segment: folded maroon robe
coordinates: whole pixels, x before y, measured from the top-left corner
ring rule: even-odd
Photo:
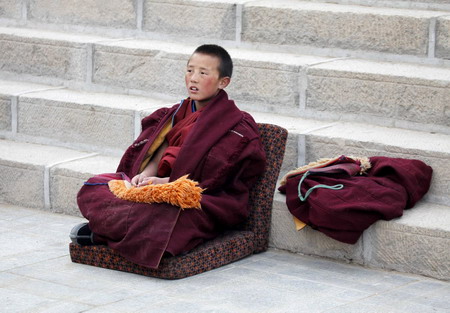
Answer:
[[[343,184],[343,188],[339,190],[332,190],[324,188],[320,188],[313,190],[305,201],[300,200],[298,194],[298,185],[302,177],[302,174],[288,178],[286,184],[278,188],[282,193],[286,193],[286,203],[292,215],[313,228],[339,241],[352,244],[356,243],[364,230],[380,219],[387,220],[402,216],[403,210],[413,207],[426,193],[430,186],[432,171],[431,167],[418,160],[382,157],[370,157],[372,167],[366,175],[351,176],[345,171],[338,173],[322,173],[310,174],[303,182],[301,186],[301,192],[303,196],[311,188],[320,184],[331,186]]]
[[[175,255],[188,251],[204,241],[213,238],[225,230],[236,226],[244,222],[248,215],[248,202],[249,190],[265,168],[265,157],[263,148],[259,140],[258,128],[252,117],[248,114],[239,110],[228,97],[225,91],[221,91],[203,110],[181,146],[170,175],[170,182],[188,173],[190,178],[200,183],[200,187],[205,188],[201,202],[202,210],[186,209],[182,211],[177,207],[167,204],[156,204],[134,203],[116,198],[109,190],[107,185],[84,185],[78,195],[78,204],[83,215],[88,219],[91,229],[112,248],[131,261],[141,265],[153,268],[157,267],[164,253]],[[122,158],[117,170],[119,174],[93,177],[87,182],[94,183],[101,183],[114,178],[110,176],[123,177],[133,177],[137,174],[149,148],[163,127],[176,111],[179,105],[169,108],[159,109],[142,121],[142,133],[126,151]]]

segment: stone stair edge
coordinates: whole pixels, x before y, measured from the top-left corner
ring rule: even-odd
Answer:
[[[100,172],[113,172],[118,162],[118,158],[92,154],[67,154],[61,157],[61,148],[53,148],[46,154],[58,156],[48,162],[46,156],[41,156],[42,164],[37,166],[34,173],[27,172],[23,173],[16,165],[12,172],[19,177],[16,182],[29,188],[25,194],[30,195],[30,198],[22,196],[17,199],[17,194],[11,199],[6,198],[6,202],[21,205],[32,206],[53,212],[80,216],[76,203],[76,194],[86,179]],[[416,207],[407,211],[409,217],[405,214],[405,218],[387,222],[380,222],[365,232],[364,236],[375,242],[387,232],[395,233],[401,236],[410,236],[434,240],[448,240],[450,232],[446,223],[442,220],[442,216],[450,214],[450,210],[448,206],[419,202]],[[284,237],[285,245],[274,245],[278,248],[307,254],[316,255],[342,260],[352,260],[357,263],[377,267],[382,266],[393,267],[383,258],[373,261],[366,254],[378,254],[376,248],[367,248],[369,240],[365,240],[350,247],[344,244],[337,243],[330,239],[325,239],[324,243],[318,244],[325,238],[316,232],[308,230],[305,238],[301,239],[300,243],[292,242],[292,238]],[[272,231],[272,239],[280,227],[288,231],[289,224],[279,218],[280,214],[284,215],[288,214],[283,194],[276,192],[274,199],[274,210],[271,224],[278,224]],[[427,221],[416,214],[420,207],[434,208],[439,211],[432,210],[433,219]],[[439,275],[433,272],[429,273],[419,268],[422,274],[448,279],[448,274]],[[301,241],[310,242],[308,249],[304,250]],[[442,225],[432,222],[439,218]],[[27,162],[27,157],[23,155],[23,162]],[[12,145],[24,145],[19,142]],[[4,193],[1,201],[5,202]],[[41,145],[41,149],[49,148]],[[440,214],[434,216],[434,211]],[[8,180],[8,171],[5,178]],[[322,251],[325,246],[327,251]],[[367,253],[364,249],[369,249]]]
[[[244,68],[248,66],[254,69],[272,69],[294,74],[298,72],[301,79],[326,77],[330,78],[339,77],[344,79],[353,78],[364,80],[402,83],[428,87],[445,88],[449,86],[450,68],[441,68],[434,65],[403,63],[397,63],[349,58],[327,58],[288,53],[262,52],[250,50],[232,48],[230,51],[234,58],[236,66]],[[24,71],[14,69],[0,73],[0,77],[12,76],[16,79],[20,79],[38,82],[44,81],[49,84],[66,86],[94,91],[114,92],[162,97],[164,95],[156,93],[158,89],[148,91],[149,82],[145,81],[141,87],[113,78],[111,82],[106,78],[111,76],[107,69],[96,76],[92,76],[94,68],[88,68],[89,62],[93,62],[93,55],[97,49],[101,54],[104,49],[117,49],[130,55],[135,54],[137,50],[155,54],[155,60],[176,55],[175,60],[182,62],[187,59],[191,50],[179,44],[125,38],[111,41],[103,40],[96,44],[90,44],[83,49],[85,55],[91,54],[91,58],[86,61],[86,69],[73,63],[73,74],[68,77],[56,75],[51,77],[45,73],[41,76],[35,73],[15,73],[11,71]],[[294,114],[306,117],[313,115],[321,115],[325,119],[330,119],[326,112],[319,112],[315,109],[310,113],[302,108],[305,104],[300,103],[300,111],[296,102],[306,101],[292,95],[285,99],[282,107],[272,107],[273,98],[266,102],[267,110],[279,110],[284,114]],[[341,112],[332,111],[332,115],[337,114],[342,118],[352,120],[352,116],[341,110]],[[421,129],[419,125],[406,123],[401,123],[403,128]],[[182,94],[181,84],[177,87],[173,84],[173,88],[169,91],[173,93]],[[381,118],[375,116],[373,120],[379,124],[386,123],[383,119],[387,118],[384,114]],[[440,131],[434,124],[440,125],[443,123],[431,123],[424,128]],[[390,126],[395,126],[393,118],[387,122]],[[249,93],[244,88],[238,92]],[[365,121],[370,121],[374,117],[370,116]],[[318,99],[317,101],[326,101],[330,99]],[[177,52],[172,52],[178,48],[182,49]],[[86,56],[80,55],[80,61]],[[319,102],[313,106],[322,106]],[[249,102],[255,98],[248,97]],[[132,78],[137,80],[140,76],[133,77]],[[56,69],[47,69],[51,72]],[[442,105],[438,101],[436,105]],[[448,128],[445,132],[450,133]]]
[[[416,141],[408,143],[407,148],[412,149],[419,150],[424,147],[424,142],[420,139],[425,138],[431,144],[427,144],[425,148],[433,153],[441,153],[446,154],[450,153],[450,135],[403,129],[364,124],[355,122],[337,121],[330,122],[324,121],[307,119],[299,117],[294,117],[269,113],[265,113],[248,111],[254,118],[257,122],[266,123],[272,123],[286,128],[291,136],[314,136],[332,138],[340,138],[350,140],[364,141],[395,146],[397,145],[401,146],[400,137],[406,137],[415,138]],[[420,142],[417,142],[418,138]]]
[[[446,154],[450,153],[450,142],[448,134],[381,126],[342,121],[324,121],[311,118],[295,117],[279,114],[258,112],[246,110],[253,115],[256,121],[276,124],[287,128],[291,135],[312,135],[351,139],[395,146],[402,146],[402,142],[396,142],[395,138],[403,138],[399,141],[404,141],[404,138],[419,138],[423,139],[413,141],[408,144],[409,149],[424,150]],[[130,110],[141,115],[135,120],[135,127],[139,127],[139,120],[159,107],[172,105],[179,101],[170,103],[164,100],[158,100],[156,104],[151,104],[153,100],[146,97],[141,97],[95,93],[67,89],[53,88],[46,89],[45,85],[36,85],[32,84],[0,80],[0,96],[7,97],[16,97],[20,93],[19,100],[36,99],[41,99],[49,101],[60,101],[64,103],[70,103],[118,109],[126,111]],[[138,103],[131,108],[126,104],[121,106],[121,99],[129,99],[131,104],[135,99]],[[117,101],[118,105],[112,105],[104,102],[109,100]],[[15,89],[8,92],[8,88]],[[383,137],[389,140],[384,142]],[[79,99],[81,94],[83,98]]]
[[[193,51],[197,45],[192,44],[188,45],[181,43],[143,38],[133,38],[127,37],[119,38],[115,38],[95,36],[56,31],[38,30],[30,30],[22,28],[0,26],[0,40],[4,35],[18,38],[36,40],[49,40],[53,42],[63,43],[65,42],[86,45],[92,45],[104,48],[130,49],[131,52],[134,49],[158,53],[164,52],[169,55],[173,55],[177,54],[186,59]],[[413,69],[415,67],[436,69],[440,71],[447,71],[447,68],[441,68],[442,64],[434,64],[401,62],[381,60],[375,60],[352,57],[331,57],[311,55],[296,52],[262,51],[249,47],[237,47],[231,44],[224,44],[238,64],[239,60],[269,63],[292,65],[305,65],[322,68],[327,64],[337,62],[340,64],[347,62],[358,62],[361,64],[385,64],[385,68],[390,64]]]
[[[152,38],[159,38],[163,40],[182,41],[188,37],[174,34],[153,32],[147,32],[141,29],[132,32],[118,29],[113,29],[109,32],[85,32],[86,35],[90,33],[94,36],[104,33],[114,37],[129,37]],[[200,43],[205,38],[220,43],[228,44],[234,46],[248,46],[256,48],[263,47],[276,51],[281,46],[285,46],[286,50],[294,51],[296,48],[301,47],[307,55],[308,51],[306,47],[300,44],[290,48],[288,44],[267,44],[260,42],[254,44],[250,41],[246,41],[241,39],[234,39],[212,38],[211,37],[192,37],[192,41]],[[66,27],[56,24],[52,25],[47,23],[35,23],[31,22],[27,24],[22,21],[15,23],[1,23],[5,26],[26,27],[33,29],[34,28],[47,28],[50,30],[64,30],[68,32],[82,32],[87,27],[64,25]],[[321,2],[305,2],[299,1],[307,6],[322,7],[356,7],[362,10],[379,10],[388,14],[393,14],[391,10],[397,10],[400,12],[409,12],[409,9],[386,9],[382,7],[378,8],[377,7],[355,6],[352,4],[340,4]],[[336,46],[335,55],[329,54],[332,50],[314,46],[310,53],[331,57],[340,57],[351,54],[352,57],[363,54],[364,56],[364,49],[356,51],[352,53],[352,49],[341,49]],[[423,57],[415,58],[414,54],[401,53],[405,59],[410,59],[410,62],[431,62],[437,64],[437,62],[448,66],[449,62],[443,60],[439,56],[440,61],[435,60],[433,61],[428,57]],[[439,12],[424,10],[420,15],[416,9],[410,11],[411,16],[422,15],[434,18],[446,15],[450,15],[450,12]],[[241,9],[247,5],[250,7],[253,6],[261,5],[262,1],[226,1],[220,1],[220,3],[227,3],[231,6],[240,5]],[[366,54],[366,58],[395,59],[395,53],[379,51],[380,55]],[[274,1],[267,1],[271,4],[278,3]],[[182,3],[189,5],[189,0]],[[202,1],[207,4],[210,1]],[[294,4],[294,8],[296,2],[289,1]]]
[[[331,3],[338,3],[355,5],[368,6],[382,7],[393,8],[412,9],[431,10],[435,10],[450,11],[450,4],[444,2],[440,0],[374,0],[335,0]],[[315,2],[330,2],[332,1],[326,0],[309,0]]]
[[[358,13],[377,12],[381,14],[392,15],[400,15],[402,12],[404,15],[434,17],[450,13],[445,11],[436,11],[424,10],[417,8],[412,9],[405,7],[391,7],[387,8],[384,6],[378,6],[360,5],[353,1],[342,1],[338,0],[334,1],[318,1],[298,0],[294,1],[290,0],[279,0],[275,1],[271,0],[259,0],[257,1],[249,1],[242,6],[247,7],[255,7],[253,6],[273,8],[276,9],[280,8],[287,9],[300,9],[323,11]],[[376,4],[376,1],[371,3]]]
[[[420,234],[430,234],[429,231],[436,237],[450,238],[450,202],[448,205],[435,203],[427,201],[426,196],[425,196],[411,208],[403,211],[403,216],[387,221],[381,220],[376,227],[389,228],[401,231],[402,229],[411,228],[409,232]],[[275,193],[274,200],[277,204],[274,208],[274,210],[285,210],[289,211],[285,201],[286,196],[277,190]],[[421,230],[425,228],[425,232]]]
[[[449,85],[448,77],[450,69],[427,65],[416,65],[405,63],[396,63],[348,58],[328,58],[299,55],[289,53],[255,52],[251,50],[231,49],[230,53],[234,56],[236,66],[241,67],[250,66],[253,70],[262,69],[269,69],[285,71],[286,75],[299,73],[301,79],[305,80],[309,77],[323,77],[325,72],[327,77],[332,77],[336,75],[345,79],[354,75],[354,78],[386,81],[421,85],[441,88]],[[7,77],[11,76],[16,79],[38,82],[43,81],[52,85],[61,85],[95,91],[115,92],[142,95],[162,95],[157,93],[160,88],[167,87],[163,84],[156,89],[148,88],[150,82],[139,80],[143,86],[128,83],[129,79],[125,82],[119,79],[110,78],[110,69],[106,68],[92,78],[93,69],[73,64],[69,73],[53,74],[56,69],[48,68],[49,74],[23,73],[23,69],[5,69],[0,77]],[[132,55],[137,47],[145,50],[152,41],[142,41],[134,39],[128,39],[105,43],[98,43],[100,51],[105,48],[123,49]],[[294,94],[284,100],[283,106],[277,108],[283,114],[298,114],[295,102],[303,99],[296,99]],[[173,47],[183,46],[164,43],[159,43],[154,49],[158,47],[164,50],[150,50],[156,53],[155,62],[166,56],[173,56]],[[182,94],[181,82],[178,87],[172,84],[168,91],[172,94]],[[94,54],[95,47],[86,47],[85,55]],[[270,110],[276,109],[270,107],[275,100],[270,98],[265,106]],[[108,64],[108,58],[102,61],[100,57],[99,65]],[[186,60],[189,54],[185,48],[182,58]],[[237,87],[242,89],[237,91],[245,94],[249,92],[243,87]],[[399,71],[403,73],[408,73],[408,78],[397,75]],[[349,69],[355,68],[355,63],[358,69],[354,74]],[[172,59],[182,62],[180,55]],[[140,78],[139,74],[130,78],[135,80]],[[86,56],[75,54],[81,60]],[[259,101],[253,97],[244,100]],[[85,63],[93,62],[92,58]],[[300,114],[309,114],[305,111]],[[122,71],[128,71],[125,67]],[[232,91],[236,87],[231,86]],[[285,91],[280,89],[280,93]]]
[[[450,263],[449,252],[447,248],[450,240],[450,223],[441,219],[450,215],[450,207],[427,202],[422,199],[412,208],[405,211],[402,217],[388,221],[380,220],[366,229],[360,239],[353,245],[343,243],[335,240],[307,226],[300,231],[296,231],[292,217],[285,203],[285,196],[279,193],[275,195],[270,238],[270,246],[292,252],[329,258],[375,268],[382,268],[424,275],[440,279],[450,280]]]
[[[68,171],[82,175],[93,175],[113,171],[118,164],[120,157],[116,156],[109,156],[104,154],[81,151],[74,149],[52,146],[48,145],[22,142],[0,139],[0,146],[4,146],[0,151],[0,158],[4,161],[20,164],[30,163],[31,166],[39,166],[56,170],[61,170]],[[442,213],[446,214],[450,214],[450,203],[443,204],[428,202],[425,197],[415,206],[420,206],[427,205],[437,210],[444,210]],[[442,215],[440,219],[430,222],[430,225],[450,233],[450,219],[442,218]],[[285,196],[279,192],[275,191],[274,201],[285,204]],[[418,222],[426,224],[427,221],[423,219],[417,219]],[[399,219],[399,223],[407,225],[404,221]],[[104,165],[98,168],[98,164]],[[413,210],[407,210],[404,212],[410,212]],[[36,157],[30,158],[31,154]],[[13,148],[15,153],[11,153]]]
[[[325,138],[337,140],[352,140],[356,142],[369,142],[373,145],[381,145],[395,147],[400,147],[414,151],[422,151],[427,155],[437,155],[448,156],[450,153],[450,134],[405,129],[399,128],[374,125],[370,125],[362,123],[342,121],[325,121],[299,117],[295,117],[279,114],[258,112],[246,110],[252,115],[256,122],[274,124],[284,127],[288,130],[290,138],[308,137],[315,138]],[[33,141],[32,136],[4,130],[0,132],[0,136],[6,139],[22,141],[22,142]],[[135,120],[136,125],[133,128],[140,127],[140,119],[151,113],[155,109],[169,105],[157,105],[153,107],[148,107],[144,110],[139,109],[134,111],[139,116]],[[46,142],[45,138],[36,138],[35,144],[65,145],[50,141]],[[129,111],[134,109],[126,107],[114,109]],[[70,149],[70,143],[66,143],[65,146]],[[89,110],[90,105],[89,102],[85,108]],[[136,128],[134,136],[140,131]],[[75,142],[75,145],[79,150],[81,146],[77,146]],[[103,107],[112,107],[105,104]],[[86,151],[92,151],[90,148]],[[99,104],[92,104],[95,106]]]

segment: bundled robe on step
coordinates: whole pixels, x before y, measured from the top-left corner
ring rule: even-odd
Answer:
[[[264,170],[265,164],[264,150],[260,142],[258,128],[252,117],[247,113],[240,111],[228,97],[225,91],[221,91],[201,112],[182,144],[173,163],[170,176],[171,182],[189,173],[189,179],[199,182],[200,187],[204,189],[201,202],[201,209],[188,209],[182,210],[178,207],[164,203],[149,204],[132,202],[116,198],[110,191],[107,185],[93,185],[99,183],[104,183],[112,179],[128,179],[137,175],[150,147],[166,124],[171,120],[179,105],[168,108],[159,109],[142,121],[142,133],[126,151],[121,160],[116,173],[96,176],[87,181],[92,184],[83,186],[78,195],[78,204],[82,213],[89,221],[89,226],[98,237],[126,258],[135,263],[152,268],[156,268],[164,254],[175,255],[186,252],[203,242],[213,238],[225,230],[233,228],[244,222],[248,216],[248,200],[250,188]]]
[[[279,189],[281,192],[286,194],[286,203],[291,214],[304,223],[332,238],[345,243],[352,244],[356,243],[365,229],[379,220],[390,220],[402,216],[405,209],[411,208],[429,191],[432,175],[432,168],[419,160],[375,156],[370,158],[371,168],[364,175],[349,174],[350,170],[343,170],[343,165],[356,165],[350,163],[337,165],[339,170],[326,167],[308,176],[302,181],[304,174],[296,175],[294,170]],[[314,188],[320,186],[339,186],[343,186],[334,191],[329,188]],[[299,197],[299,183],[301,195],[307,195],[308,189],[312,191],[306,200]],[[343,155],[338,159],[347,162]],[[338,161],[333,164],[341,163]]]

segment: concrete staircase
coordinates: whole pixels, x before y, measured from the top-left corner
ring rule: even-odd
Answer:
[[[282,194],[275,195],[270,245],[277,248],[375,267],[414,273],[450,280],[450,4],[449,0],[396,1],[378,0],[339,0],[328,3],[319,1],[173,0],[159,1],[137,0],[16,0],[0,2],[0,193],[0,201],[62,213],[78,215],[75,197],[83,181],[97,173],[115,171],[120,155],[140,131],[140,119],[157,108],[175,103],[185,97],[183,74],[188,57],[198,44],[217,43],[226,47],[235,61],[235,74],[228,92],[241,108],[251,112],[258,122],[270,122],[287,128],[290,133],[282,173],[319,158],[342,154],[368,156],[380,155],[420,159],[435,168],[432,186],[425,199],[397,220],[379,222],[369,228],[355,245],[347,245],[333,240],[309,228],[296,233]]]

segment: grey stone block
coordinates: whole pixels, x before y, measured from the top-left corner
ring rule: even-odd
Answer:
[[[136,28],[136,9],[135,7],[136,1],[130,0],[113,0],[106,2],[99,0],[31,0],[29,4],[28,17],[29,20],[44,23],[69,24],[82,25],[112,27],[110,28]]]
[[[51,205],[51,210],[55,212],[78,216],[81,216],[77,203],[77,194],[85,181],[91,177],[103,173],[114,173],[116,170],[120,160],[119,158],[100,156],[91,157],[62,164],[51,169],[50,193]]]
[[[370,123],[372,118],[387,121],[391,120],[393,125],[398,121],[445,127],[450,127],[450,70],[445,68],[428,67],[413,65],[370,62],[358,60],[343,60],[315,66],[308,69],[308,84],[306,109],[336,116],[349,114],[361,120],[365,119]]]
[[[288,133],[288,139],[287,139],[283,162],[280,172],[280,177],[283,177],[286,173],[294,168],[298,168],[298,156],[299,152],[298,137],[300,135]]]
[[[28,94],[20,97],[18,108],[18,133],[23,134],[48,138],[78,146],[91,147],[95,151],[109,150],[114,151],[123,151],[133,142],[135,133],[135,115],[137,111],[161,106],[160,102],[149,98],[130,96],[80,92],[62,89]]]
[[[400,218],[389,221],[379,221],[367,229],[355,245],[348,245],[334,240],[307,226],[303,229],[297,232],[291,215],[286,206],[284,195],[276,194],[274,204],[271,227],[270,244],[275,247],[298,253],[328,257],[333,259],[351,262],[377,268],[382,268],[423,275],[446,280],[450,279],[450,252],[448,248],[450,241],[449,207],[425,202],[419,202],[411,209],[404,211],[404,215]]]
[[[2,71],[20,74],[68,80],[84,81],[86,77],[86,43],[75,42],[60,38],[47,38],[43,36],[41,32],[31,30],[3,29],[0,30],[0,67]]]
[[[0,96],[0,131],[11,131],[11,102],[10,98]]]
[[[302,70],[311,65],[329,60],[329,58],[289,54],[285,53],[270,53],[247,50],[230,50],[230,54],[233,59],[235,68],[231,83],[227,89],[233,99],[237,101],[238,105],[247,110],[265,112],[270,112],[281,114],[298,115],[301,93],[303,92],[300,87],[303,77]]]
[[[321,3],[290,1],[258,1],[244,6],[242,39],[249,42],[279,45],[290,45],[311,46],[325,48],[331,47],[344,49],[374,51],[401,54],[407,54],[425,56],[427,52],[429,18],[440,14],[424,11],[407,11],[395,9],[374,8]]]
[[[437,24],[436,45],[436,57],[447,59],[450,59],[450,16],[446,16],[448,17],[442,17],[437,20]]]
[[[20,1],[0,0],[0,18],[16,19],[20,19],[22,16],[22,2]]]
[[[174,45],[158,45],[157,43],[142,41],[124,41],[119,42],[114,45],[95,45],[94,58],[93,82],[99,84],[124,88],[129,89],[142,90],[146,92],[164,94],[170,96],[180,96],[185,95],[184,76],[186,65],[189,55],[186,49],[181,49],[180,53],[174,52],[170,52],[171,47],[175,51],[182,46]],[[193,52],[194,48],[191,49],[189,53]]]
[[[40,208],[44,207],[44,193],[43,188],[44,176],[43,167],[38,165],[26,164],[19,163],[12,160],[5,160],[2,155],[0,159],[0,171],[2,174],[2,179],[0,182],[0,202],[9,203],[19,205],[36,208]],[[10,150],[0,141],[3,151]]]
[[[273,206],[270,240],[270,245],[280,249],[283,249],[298,253],[328,257],[335,259],[354,262],[359,264],[363,264],[363,251],[362,240],[359,240],[355,245],[345,244],[330,238],[319,232],[312,229],[308,226],[299,231],[295,231],[295,225],[291,215],[285,203],[285,196],[277,192],[275,195],[274,208]]]
[[[0,171],[2,174],[2,179],[0,182],[0,202],[9,203],[28,207],[39,208],[44,208],[46,204],[45,195],[44,179],[45,167],[54,163],[62,162],[69,159],[86,156],[88,154],[71,150],[46,146],[22,143],[4,140],[0,140]]]
[[[247,104],[255,106],[258,103],[263,103],[264,107],[259,108],[266,111],[283,113],[297,111],[299,104],[298,80],[299,82],[298,69],[296,66],[288,67],[281,65],[277,68],[275,64],[264,64],[262,61],[259,65],[244,59],[235,59],[235,73],[231,85],[227,88],[237,103]]]
[[[404,272],[411,272],[419,274],[447,280],[450,278],[450,251],[448,248],[450,245],[450,211],[448,207],[441,206],[425,203],[420,203],[413,208],[404,212],[404,216],[391,222],[381,221],[376,224],[373,232],[369,233],[364,237],[365,247],[365,258],[369,266],[392,269]]]
[[[143,30],[163,34],[169,34],[178,36],[182,36],[202,38],[211,38],[223,40],[234,40],[236,31],[236,6],[233,2],[191,1],[180,0],[160,1],[150,1],[146,0],[144,4]]]

